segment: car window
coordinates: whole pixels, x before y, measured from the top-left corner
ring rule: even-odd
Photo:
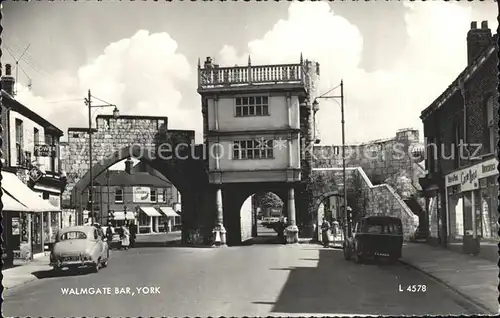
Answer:
[[[370,224],[369,226],[368,224],[367,231],[369,233],[382,233],[382,225]]]
[[[83,232],[79,231],[70,231],[65,233],[60,236],[60,241],[70,240],[83,239],[87,239],[87,235]]]
[[[385,233],[390,234],[397,234],[402,232],[401,226],[398,224],[387,224],[385,227]]]

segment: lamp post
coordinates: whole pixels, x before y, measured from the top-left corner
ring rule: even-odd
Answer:
[[[92,97],[97,98],[95,99],[101,100],[96,97],[91,95],[91,91],[88,89],[88,96],[85,100],[85,103],[88,108],[88,112],[89,146],[89,168],[90,186],[89,195],[91,199],[91,204],[90,213],[94,219],[94,193],[93,189],[94,185],[93,178],[93,163],[92,140],[92,119],[91,108],[99,108],[114,107],[113,116],[115,119],[119,117],[119,111],[116,105],[107,103],[102,105],[92,105]]]
[[[344,206],[343,206],[347,232],[347,235],[350,236],[351,232],[351,226],[349,220],[348,214],[347,199],[346,172],[345,151],[345,131],[344,108],[344,100],[343,83],[342,79],[339,86],[341,91],[339,96],[324,96],[327,94],[338,87],[338,86],[334,88],[328,92],[318,97],[316,97],[313,103],[313,109],[317,110],[319,107],[317,99],[332,99],[338,103],[337,99],[340,99],[341,115],[342,142],[342,163],[343,181],[344,185],[343,189],[344,201]]]

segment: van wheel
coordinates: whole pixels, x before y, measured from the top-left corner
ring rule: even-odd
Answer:
[[[345,260],[351,260],[351,252],[349,248],[348,243],[347,245],[344,241],[343,248],[343,252]]]

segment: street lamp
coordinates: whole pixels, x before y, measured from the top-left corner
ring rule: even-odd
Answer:
[[[114,107],[113,116],[116,120],[119,116],[119,111],[116,105],[105,102],[96,97],[91,95],[91,91],[88,89],[88,96],[85,100],[85,103],[88,108],[88,112],[89,146],[89,166],[90,188],[89,192],[91,199],[91,206],[90,211],[92,216],[94,216],[94,193],[93,170],[93,163],[92,142],[92,119],[91,108],[99,108]],[[105,103],[106,104],[100,105],[92,105],[92,97],[93,97]]]
[[[344,108],[344,100],[343,83],[342,79],[339,86],[341,91],[339,96],[324,96],[327,94],[337,88],[338,86],[332,89],[326,93],[320,96],[315,98],[312,105],[313,106],[313,110],[318,111],[319,107],[318,99],[332,99],[338,103],[337,99],[340,99],[341,115],[342,139],[342,155],[343,177],[343,181],[344,185],[343,189],[344,199],[344,215],[347,228],[347,233],[349,237],[351,233],[351,228],[348,216],[347,208],[347,198],[346,173],[345,150],[345,131]]]

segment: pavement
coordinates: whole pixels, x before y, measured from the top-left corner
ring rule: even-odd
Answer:
[[[401,261],[433,278],[467,299],[481,309],[490,314],[498,314],[500,310],[498,299],[499,273],[499,269],[497,264],[491,261],[475,256],[463,254],[423,243],[408,243],[403,248],[403,255]]]
[[[85,271],[64,272],[59,274],[44,268],[31,273],[38,279],[30,283],[8,288],[3,294],[3,316],[52,316],[56,317],[89,316],[315,316],[412,315],[472,315],[481,313],[477,308],[439,282],[405,264],[358,264],[344,260],[342,250],[307,244],[284,245],[267,243],[236,247],[199,249],[158,244],[167,237],[155,235],[133,249],[125,250],[113,250],[108,267],[96,273]],[[425,291],[409,292],[404,287],[410,284],[426,285]]]

